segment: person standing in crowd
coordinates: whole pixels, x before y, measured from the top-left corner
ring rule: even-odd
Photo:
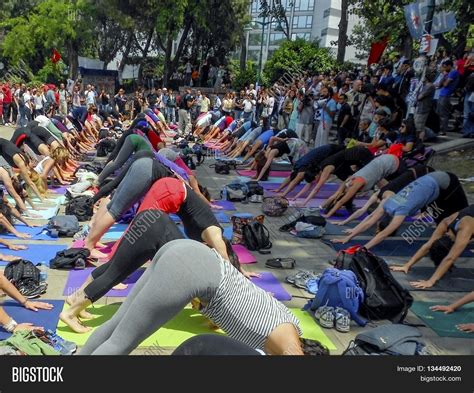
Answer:
[[[192,77],[192,66],[189,60],[188,60],[185,65],[185,78],[184,82],[185,86],[189,86],[191,85]]]
[[[463,122],[463,137],[468,138],[474,137],[474,73],[469,73],[471,74],[467,77],[466,84],[464,88],[464,99]]]
[[[330,87],[322,87],[320,93],[318,104],[321,109],[321,117],[316,136],[316,139],[314,147],[319,147],[328,144],[329,132],[332,126],[333,120],[337,110],[337,106],[336,102],[333,97],[333,89]]]
[[[204,114],[209,112],[210,107],[211,103],[209,97],[204,93],[201,94],[202,98],[200,108],[200,114]]]
[[[182,135],[186,135],[190,134],[192,125],[191,120],[190,112],[195,102],[195,98],[191,95],[191,91],[189,88],[183,96],[182,96],[179,104],[178,119],[178,126],[179,130]]]
[[[244,108],[244,104],[243,104],[245,97],[245,93],[242,89],[234,100],[234,118],[235,120],[239,120],[241,119]]]
[[[124,115],[126,111],[126,107],[127,99],[125,95],[125,90],[121,87],[118,92],[114,97],[115,104],[117,112],[122,115]]]
[[[169,89],[168,98],[166,105],[166,107],[167,121],[172,124],[176,124],[176,109],[177,105],[176,98],[174,91],[171,89]]]
[[[222,102],[218,95],[216,94],[214,94],[213,99],[213,111],[221,113],[222,109]]]
[[[422,86],[421,91],[418,93],[416,101],[416,107],[414,116],[414,120],[417,136],[422,142],[425,138],[425,128],[428,117],[433,107],[433,100],[435,93],[436,88],[433,82],[434,77],[433,73],[428,71],[425,75],[425,79]]]
[[[195,117],[197,118],[201,112],[201,108],[203,99],[203,96],[200,90],[199,89],[196,93],[195,106],[194,105],[195,113]]]
[[[72,99],[72,110],[80,108],[82,103],[82,97],[80,89],[80,85],[76,84],[73,88]]]
[[[105,89],[101,89],[101,91],[98,98],[99,107],[99,111],[103,111],[106,112],[109,110],[110,100],[110,96],[106,91]],[[141,105],[139,105],[140,109],[141,112]],[[137,107],[134,108],[137,110]],[[138,113],[140,112],[135,112]]]
[[[440,87],[439,97],[437,105],[437,111],[440,118],[440,135],[445,135],[448,130],[451,111],[451,105],[450,101],[459,83],[460,76],[458,71],[454,68],[452,60],[447,60],[442,63],[441,68],[443,75],[443,77],[437,86]]]
[[[95,106],[96,102],[95,101],[95,95],[91,85],[89,84],[86,89],[85,94],[86,103],[86,107]]]
[[[68,112],[68,106],[69,94],[65,87],[65,83],[60,83],[59,92],[58,90],[59,96],[59,114],[63,116],[66,116]]]
[[[226,93],[223,100],[222,101],[222,110],[223,116],[232,116],[233,107],[234,103],[230,92]]]
[[[304,95],[299,105],[298,110],[299,113],[296,126],[296,133],[300,139],[301,139],[308,145],[310,144],[310,140],[312,132],[313,124],[314,113],[313,102],[313,98],[312,93],[307,93],[309,94]],[[301,91],[300,94],[304,94]]]
[[[354,121],[352,114],[352,109],[348,102],[348,98],[347,94],[342,94],[340,97],[339,110],[337,120],[337,140],[340,145],[344,145],[345,139],[349,137],[353,137]]]
[[[34,108],[33,113],[33,117],[35,118],[40,115],[44,115],[44,105],[46,100],[42,91],[42,89],[35,89],[33,92]]]
[[[281,110],[281,125],[279,122],[279,128],[282,129],[286,129],[289,127],[290,117],[293,110],[293,104],[295,97],[295,91],[292,89],[288,89],[288,90],[284,98]]]
[[[253,121],[254,117],[254,113],[256,102],[254,96],[248,93],[243,101],[243,111],[242,115],[243,119],[244,122],[251,121]]]

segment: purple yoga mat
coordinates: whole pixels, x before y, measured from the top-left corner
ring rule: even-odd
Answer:
[[[67,282],[64,290],[62,295],[66,296],[70,295],[80,288],[89,276],[94,268],[87,268],[83,270],[71,270],[69,273]],[[127,289],[121,290],[111,290],[104,296],[111,297],[126,297],[130,292],[136,283],[143,273],[145,269],[139,269],[131,274],[123,283],[128,285]]]
[[[230,211],[235,211],[237,210],[233,202],[224,200],[220,200],[216,201],[212,201],[212,203],[223,208],[223,210]]]
[[[62,186],[54,188],[49,188],[49,192],[50,191],[57,194],[63,195],[65,194],[67,190],[67,186]]]
[[[330,183],[326,183],[317,195],[318,198],[328,198],[334,194],[339,186],[338,184]],[[265,191],[265,195],[271,196],[275,194],[274,190],[275,190],[281,185],[277,183],[270,183],[260,182]],[[304,186],[304,184],[298,184],[286,197],[292,197],[296,196],[296,194],[300,192]]]
[[[326,200],[322,198],[317,198],[311,200],[307,203],[305,207],[312,208],[321,207],[319,206],[323,205]],[[297,200],[291,201],[290,202],[290,206],[295,207],[301,207],[301,206],[305,199],[303,198],[298,198]],[[367,200],[365,199],[357,199],[353,201],[353,202],[356,208],[360,208],[361,207],[365,204]]]
[[[255,285],[268,292],[273,294],[273,295],[277,300],[284,301],[291,300],[292,296],[286,291],[277,279],[272,273],[268,272],[262,272],[260,278],[252,278],[251,280]]]
[[[256,263],[257,261],[255,257],[251,254],[249,250],[244,247],[246,246],[240,245],[233,245],[232,247],[235,252],[239,258],[239,260],[241,264],[245,264]]]
[[[271,171],[270,170],[269,177],[276,177],[285,178],[290,176],[291,175],[291,171]],[[250,170],[237,170],[237,173],[241,176],[252,177],[256,175],[256,171]]]

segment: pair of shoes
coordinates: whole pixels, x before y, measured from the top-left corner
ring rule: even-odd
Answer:
[[[73,239],[77,240],[78,239],[84,239],[88,236],[90,228],[89,229],[89,225],[85,224],[80,231],[75,234],[74,233]]]
[[[304,270],[300,270],[294,275],[286,277],[286,281],[294,285],[299,288],[307,290],[307,284],[309,280],[313,280],[318,278],[318,274],[312,271]]]
[[[38,285],[34,285],[36,284],[31,283],[24,285],[19,288],[18,289],[20,293],[28,299],[32,299],[40,297],[41,295],[45,293],[48,285],[46,282],[42,282]]]
[[[59,336],[55,333],[49,329],[45,331],[45,336],[51,341],[53,348],[57,351],[62,355],[70,355],[74,354],[77,350],[77,345],[73,342],[68,341]]]
[[[273,259],[268,259],[265,264],[265,266],[269,268],[282,269],[292,269],[295,267],[296,263],[294,259],[292,258],[271,258]]]
[[[262,203],[263,201],[263,195],[259,195],[255,194],[253,195],[249,198],[249,200],[250,202],[255,203]]]
[[[330,329],[335,327],[338,332],[346,333],[350,331],[351,318],[349,312],[343,308],[337,307],[336,308],[328,306],[322,306],[317,309],[315,313],[315,317],[319,322],[322,327]]]

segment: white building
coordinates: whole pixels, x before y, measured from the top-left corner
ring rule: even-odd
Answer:
[[[338,40],[339,26],[341,11],[341,0],[282,0],[281,2],[287,11],[286,13],[289,24],[289,31],[292,39],[301,38],[308,40],[318,40],[321,47],[331,48],[335,56],[338,47],[330,43]],[[265,26],[264,32],[262,58],[264,63],[286,38],[283,32],[275,31],[277,27],[277,23],[272,23],[274,24]],[[247,33],[247,53],[248,59],[258,62],[261,48],[262,38],[262,26],[258,24],[252,24],[253,29]],[[263,22],[263,19],[258,16],[260,12],[259,8],[260,0],[253,0],[250,11],[253,21]],[[355,55],[356,49],[349,45],[346,49],[345,61],[357,61]],[[357,22],[357,18],[353,15],[349,15],[348,36],[350,36],[353,28]]]

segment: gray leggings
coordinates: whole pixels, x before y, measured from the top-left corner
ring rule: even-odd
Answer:
[[[122,167],[132,155],[135,151],[135,147],[132,142],[132,141],[129,135],[125,140],[117,156],[113,161],[108,163],[100,174],[98,180],[101,185],[106,178]]]
[[[202,244],[191,240],[181,239],[169,242],[160,249],[145,272],[114,316],[92,334],[81,351],[80,355],[124,355],[128,354],[147,338],[175,316],[195,297],[205,300],[210,300],[216,292],[222,278],[221,267],[221,262],[213,250]]]
[[[125,176],[119,185],[111,200],[107,206],[108,211],[116,221],[136,202],[143,196],[144,196],[151,187],[152,181],[153,160],[148,158],[142,158],[135,161],[130,167]]]

